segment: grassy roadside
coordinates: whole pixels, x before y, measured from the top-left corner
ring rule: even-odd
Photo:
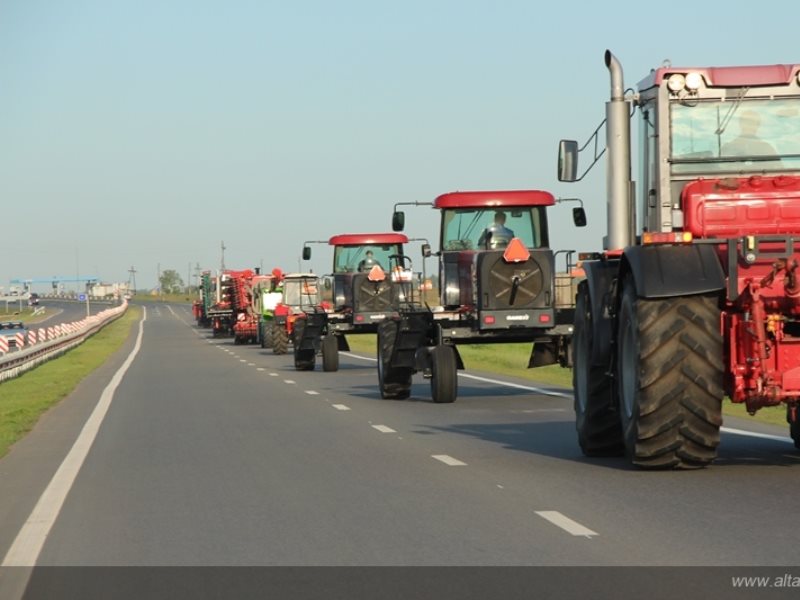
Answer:
[[[138,293],[133,297],[133,301],[147,303],[163,303],[161,302],[192,304],[197,294],[164,294],[157,296],[142,293]]]
[[[572,371],[556,365],[531,369],[527,368],[531,346],[525,342],[514,344],[472,345],[459,346],[459,350],[466,367],[488,372],[512,376],[541,383],[572,388]],[[723,414],[773,425],[787,426],[785,406],[762,408],[755,416],[748,415],[744,406],[732,403],[726,399],[723,406]],[[348,336],[348,343],[353,351],[368,354],[374,356],[376,351],[376,335],[366,335]]]
[[[4,309],[0,311],[0,321],[20,321],[24,323],[33,323],[42,320],[48,316],[50,316],[46,314],[33,316],[33,308],[26,307],[21,311],[12,311],[6,312]]]
[[[46,363],[19,377],[0,384],[0,457],[6,454],[10,446],[30,431],[44,412],[71,393],[78,383],[107,360],[126,340],[134,324],[140,319],[141,308],[131,306],[124,316],[106,327],[79,346],[57,359]]]

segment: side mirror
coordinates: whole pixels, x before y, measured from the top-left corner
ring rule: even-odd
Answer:
[[[404,231],[404,225],[405,219],[404,212],[400,211],[393,212],[392,223],[392,227],[393,231]]]
[[[573,182],[577,180],[578,157],[578,143],[573,140],[561,140],[559,145],[558,168],[558,180],[565,182]]]
[[[431,256],[431,249],[430,244],[423,244],[421,247],[422,254],[423,258],[426,258]]]
[[[583,207],[574,207],[572,210],[574,226],[578,227],[585,227],[587,224],[587,218]]]
[[[311,256],[311,249],[308,245],[303,247],[302,255],[302,259],[305,260],[310,260]]]

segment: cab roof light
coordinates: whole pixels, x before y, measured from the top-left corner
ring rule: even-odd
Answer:
[[[692,92],[696,92],[702,85],[703,81],[702,75],[697,72],[690,72],[685,77],[685,85],[688,90]]]

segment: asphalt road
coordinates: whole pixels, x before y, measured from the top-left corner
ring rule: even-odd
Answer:
[[[769,439],[724,432],[718,463],[704,470],[689,472],[646,472],[630,468],[623,459],[585,459],[577,446],[569,390],[536,388],[529,382],[488,375],[518,388],[462,375],[456,404],[433,405],[426,381],[416,378],[410,401],[380,400],[373,361],[343,354],[338,373],[295,372],[290,355],[276,356],[255,346],[238,346],[195,327],[188,306],[148,306],[140,350],[116,390],[95,439],[35,560],[38,565],[694,565],[797,565],[798,534],[793,524],[800,484],[800,458],[783,429],[737,422],[725,424],[778,437]],[[119,355],[88,379],[0,462],[0,545],[6,552],[11,546],[113,374],[134,346],[133,337]]]

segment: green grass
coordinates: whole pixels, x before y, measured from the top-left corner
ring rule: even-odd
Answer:
[[[572,388],[572,371],[557,365],[527,369],[531,348],[531,343],[460,345],[458,348],[466,367],[470,369],[511,376],[546,384]],[[723,414],[753,420],[772,425],[787,426],[785,406],[768,407],[760,410],[755,416],[750,416],[743,405],[731,403],[727,398],[723,405]],[[352,350],[374,356],[376,351],[376,336],[371,334],[346,336]]]
[[[137,293],[133,298],[134,301],[141,302],[148,302],[152,303],[159,302],[182,303],[191,303],[196,299],[196,294],[163,294],[158,296],[142,293]]]
[[[126,340],[133,326],[139,320],[141,309],[131,306],[122,317],[104,328],[81,345],[59,358],[48,362],[16,378],[0,384],[0,457],[6,454],[10,446],[32,429],[42,414],[73,391],[80,381],[105,362]]]
[[[4,305],[0,310],[0,321],[20,321],[26,323],[36,322],[44,319],[48,316],[47,313],[36,316],[33,315],[33,308],[25,307],[22,311],[16,310],[5,311]]]

